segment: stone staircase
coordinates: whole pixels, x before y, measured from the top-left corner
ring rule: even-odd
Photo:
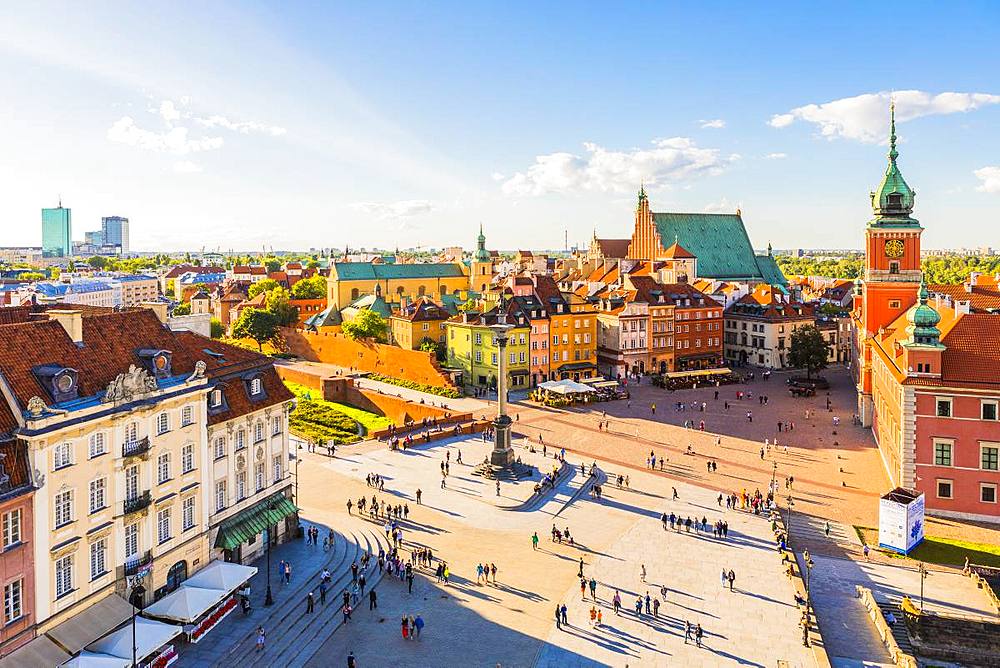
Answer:
[[[326,564],[307,577],[301,577],[297,583],[293,580],[294,591],[288,592],[272,608],[266,608],[271,623],[264,622],[267,635],[267,651],[257,653],[254,630],[261,621],[253,615],[246,619],[250,626],[246,637],[217,659],[213,666],[240,666],[244,668],[261,668],[275,663],[275,657],[281,657],[280,663],[283,667],[304,666],[334,631],[342,624],[341,597],[345,588],[349,588],[352,582],[351,565],[359,562],[365,551],[373,555],[365,574],[367,581],[365,599],[369,590],[376,586],[381,576],[378,571],[377,556],[379,547],[388,552],[389,544],[376,528],[367,525],[336,533],[334,547]],[[319,596],[319,574],[324,567],[330,571],[332,580],[328,587],[326,605],[321,604]],[[315,598],[315,609],[313,613],[306,614],[306,596],[311,590]],[[359,599],[356,608],[360,609],[365,601]]]
[[[878,601],[878,605],[881,612],[892,632],[893,637],[902,652],[911,656],[915,654],[914,648],[911,642],[904,618],[904,615],[898,603],[894,603],[885,601]],[[888,613],[892,613],[896,621],[893,625],[888,622]]]

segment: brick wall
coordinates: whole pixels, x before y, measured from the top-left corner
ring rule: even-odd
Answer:
[[[407,350],[394,346],[363,341],[355,341],[341,334],[307,332],[283,327],[282,336],[288,351],[307,360],[333,364],[351,369],[372,372],[434,386],[453,387],[449,377],[442,370],[431,352]]]

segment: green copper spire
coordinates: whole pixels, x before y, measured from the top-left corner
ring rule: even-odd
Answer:
[[[486,238],[483,231],[483,227],[481,222],[480,227],[480,231],[477,240],[477,249],[474,257],[477,262],[488,262],[490,259],[490,253],[485,249]]]
[[[928,305],[929,293],[926,281],[926,275],[922,275],[918,294],[918,303],[911,308],[907,314],[908,323],[906,330],[908,335],[909,343],[923,345],[940,346],[940,331],[937,326],[940,321],[940,316],[934,308]]]
[[[645,183],[641,182],[640,189],[638,193],[638,207],[642,208],[641,207],[643,202],[647,200],[647,195],[644,188],[644,184]]]
[[[919,227],[919,222],[911,217],[914,204],[915,192],[908,185],[902,175],[897,164],[898,153],[895,125],[895,108],[893,100],[890,104],[890,122],[888,164],[884,175],[879,186],[871,195],[871,201],[875,218],[869,222],[869,226],[896,226]]]

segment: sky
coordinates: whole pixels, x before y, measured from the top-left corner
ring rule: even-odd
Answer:
[[[859,248],[871,210],[868,196],[885,171],[889,98],[895,95],[901,171],[917,193],[915,215],[925,225],[924,248],[1000,246],[1000,3],[638,3],[478,2],[96,3],[19,3],[5,7],[0,35],[0,245],[40,245],[40,209],[61,202],[73,211],[73,238],[100,227],[101,215],[129,216],[133,249],[143,251],[473,246],[481,223],[492,249],[556,249],[602,237],[631,236],[636,192],[644,182],[654,211],[741,212],[756,248]]]

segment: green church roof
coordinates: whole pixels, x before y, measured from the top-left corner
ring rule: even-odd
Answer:
[[[383,264],[342,262],[337,262],[332,266],[332,271],[339,280],[390,280],[446,278],[464,276],[461,266],[456,263]]]
[[[697,274],[702,277],[733,280],[756,280],[775,285],[785,286],[788,282],[770,255],[759,256],[755,254],[740,214],[674,213],[657,213],[653,212],[654,223],[663,242],[674,240],[697,257]]]
[[[873,226],[906,227],[919,227],[919,222],[911,217],[914,205],[915,192],[908,185],[902,175],[896,162],[899,154],[896,148],[896,139],[894,115],[894,102],[890,107],[890,134],[889,139],[890,149],[887,156],[889,160],[885,173],[877,189],[871,193],[871,202],[875,216],[868,224]]]

